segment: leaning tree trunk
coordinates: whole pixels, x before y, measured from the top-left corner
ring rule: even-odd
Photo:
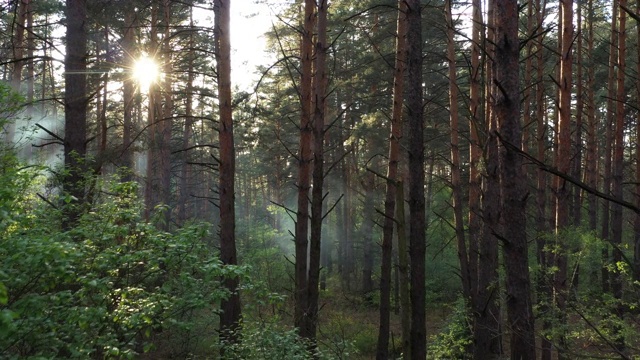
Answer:
[[[511,333],[511,359],[535,359],[534,321],[531,300],[528,260],[526,222],[526,180],[523,175],[521,158],[514,148],[521,148],[520,98],[519,93],[519,51],[518,28],[518,7],[517,0],[496,0],[495,15],[495,63],[493,80],[497,88],[494,94],[494,108],[502,145],[499,150],[501,191],[502,195],[501,231],[506,275],[507,315],[507,325]]]
[[[235,152],[233,130],[230,66],[230,0],[214,0],[216,55],[216,66],[218,82],[219,122],[219,180],[220,240],[220,255],[223,265],[237,265],[235,230]],[[230,341],[238,341],[238,332],[241,316],[241,305],[238,291],[239,281],[238,277],[226,277],[223,282],[224,287],[230,292],[230,296],[221,302],[220,329],[222,334]]]

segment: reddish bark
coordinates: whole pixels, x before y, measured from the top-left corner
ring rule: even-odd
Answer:
[[[230,28],[230,0],[214,0],[216,55],[216,65],[218,81],[219,132],[219,184],[218,188],[220,201],[219,205],[220,213],[220,255],[223,265],[237,265],[235,229],[235,150],[233,134],[232,101],[231,93]],[[221,301],[220,329],[222,334],[230,341],[238,341],[238,329],[240,325],[241,313],[240,297],[238,291],[239,281],[238,277],[226,277],[223,284],[230,293],[229,297]]]

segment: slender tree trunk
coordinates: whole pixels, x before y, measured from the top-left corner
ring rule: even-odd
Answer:
[[[87,65],[87,5],[86,0],[66,0],[67,29],[66,36],[65,75],[65,122],[64,161],[66,173],[63,180],[63,188],[71,199],[70,203],[66,206],[63,221],[63,229],[69,229],[75,225],[83,211],[85,192],[85,185],[84,181],[86,166],[85,162],[87,129],[87,104],[88,106],[86,73]]]
[[[577,42],[576,59],[576,84],[576,115],[574,142],[574,154],[572,158],[572,177],[576,179],[580,179],[581,175],[583,152],[583,125],[584,103],[583,64],[583,43],[582,14],[583,4],[579,2],[576,4],[577,10],[576,19],[578,31],[577,38],[574,42]],[[578,227],[581,225],[582,210],[582,193],[581,189],[577,187],[573,187],[573,199],[572,201],[573,209],[571,209],[572,215],[571,219],[573,226]],[[576,270],[573,275],[572,286],[575,289],[578,283],[578,273]]]
[[[171,210],[168,206],[172,206],[171,195],[171,139],[173,119],[172,64],[171,66],[172,58],[171,54],[172,52],[170,41],[171,35],[170,27],[172,15],[172,0],[163,0],[163,22],[165,27],[162,52],[163,58],[163,67],[164,77],[163,90],[164,98],[162,119],[158,126],[158,133],[161,139],[161,146],[159,147],[160,165],[160,183],[161,197],[160,202],[167,205],[163,215],[166,228],[168,228],[171,220]]]
[[[157,205],[160,204],[160,189],[159,185],[160,169],[159,148],[161,145],[161,136],[158,134],[159,128],[158,122],[162,119],[161,107],[160,88],[156,80],[149,84],[148,93],[148,135],[149,143],[147,153],[146,184],[145,185],[145,220],[149,221],[152,213]],[[155,54],[159,53],[158,27],[159,23],[158,16],[159,0],[154,0],[151,4],[151,18],[148,53]]]
[[[604,193],[610,194],[612,186],[612,149],[614,145],[613,135],[614,136],[613,126],[615,123],[615,105],[614,101],[616,94],[616,74],[615,70],[616,66],[618,48],[617,21],[612,21],[611,28],[611,39],[609,51],[609,66],[608,79],[607,102],[605,130],[605,142],[603,158],[604,159],[603,190]],[[603,292],[607,293],[611,290],[610,275],[607,267],[610,262],[608,247],[608,243],[611,239],[610,224],[610,204],[608,200],[603,200],[602,221],[602,228],[601,237],[604,243],[602,253],[602,278]],[[612,6],[612,19],[617,19],[618,15],[618,0],[614,0]]]
[[[519,75],[518,4],[516,0],[496,0],[495,17],[496,42],[494,82],[497,88],[494,94],[494,108],[502,145],[499,150],[501,191],[502,195],[501,231],[506,275],[507,313],[508,327],[511,334],[511,359],[535,359],[534,321],[531,300],[528,260],[526,222],[526,181],[523,176],[521,157],[507,146],[521,147],[521,124],[519,120],[520,108],[519,85]]]
[[[473,0],[473,17],[470,92],[470,158],[469,191],[469,272],[476,275],[472,283],[476,285],[471,290],[474,295],[473,307],[475,317],[473,326],[474,338],[474,359],[488,359],[501,353],[500,316],[497,302],[499,286],[498,275],[498,257],[497,240],[491,231],[483,231],[482,218],[489,224],[485,228],[497,227],[497,213],[499,205],[499,181],[497,177],[497,150],[494,137],[489,138],[492,143],[487,145],[487,161],[485,162],[486,180],[493,179],[493,185],[486,188],[487,196],[493,196],[481,213],[482,178],[480,168],[481,164],[482,148],[479,132],[486,132],[487,127],[483,120],[480,98],[481,89],[480,84],[481,75],[480,52],[482,44],[486,44],[486,51],[490,52],[492,48],[484,39],[482,9],[480,0]],[[487,113],[485,120],[490,118],[488,102],[485,106]],[[493,11],[493,0],[489,5]],[[488,206],[492,202],[495,206]]]
[[[94,170],[96,174],[103,175],[103,169],[102,165],[107,148],[108,129],[107,116],[108,92],[107,90],[109,79],[108,71],[104,76],[101,91],[96,96],[98,104],[96,108],[96,114],[98,121],[98,146],[95,165]],[[109,61],[109,28],[105,26],[104,31],[103,47],[104,55],[102,60],[102,64],[97,63],[98,67],[108,67]],[[97,54],[100,54],[101,48],[97,42],[96,47]],[[98,62],[101,60],[98,55]]]
[[[315,339],[318,325],[319,282],[323,210],[324,190],[324,149],[325,121],[325,106],[327,79],[326,70],[327,38],[327,0],[319,0],[317,8],[317,40],[315,46],[314,68],[315,72],[313,84],[313,119],[312,123],[314,144],[313,151],[313,183],[311,208],[309,269],[308,282],[308,307],[306,323],[307,330],[304,334],[311,339]]]
[[[375,205],[374,201],[376,194],[375,174],[369,171],[364,174],[364,179],[362,185],[364,193],[361,232],[363,255],[362,284],[362,290],[365,301],[371,303],[374,287],[373,277],[374,253],[373,237]],[[367,146],[368,159],[372,158],[380,145],[369,139]]]
[[[195,121],[193,116],[194,72],[195,51],[194,46],[194,32],[196,31],[193,20],[193,8],[190,14],[190,28],[189,40],[188,69],[186,89],[185,112],[185,120],[182,141],[181,172],[179,190],[179,199],[177,204],[178,212],[178,223],[183,226],[191,216],[190,207],[188,204],[192,173],[189,163],[189,154],[187,150],[190,146],[193,132],[193,125]]]
[[[132,142],[133,120],[133,114],[135,97],[134,90],[134,80],[132,76],[125,76],[123,83],[123,101],[124,105],[123,114],[123,124],[122,164],[126,169],[123,178],[126,182],[133,179],[134,166]],[[127,54],[126,63],[131,64],[133,59],[137,53],[135,50],[135,13],[130,5],[125,12],[124,17],[124,22],[125,26],[123,39],[121,45],[124,53]]]
[[[305,324],[309,304],[308,293],[308,265],[307,261],[308,249],[309,215],[309,193],[311,186],[311,168],[313,157],[311,146],[313,131],[311,122],[312,70],[312,61],[313,35],[315,19],[314,14],[315,2],[311,0],[305,0],[304,7],[304,24],[301,42],[301,76],[299,93],[301,105],[300,137],[298,159],[299,163],[298,172],[298,192],[295,237],[295,251],[296,255],[295,272],[295,310],[294,319],[295,325],[299,330],[301,336],[308,338],[312,335],[307,333],[308,329]]]
[[[640,281],[640,214],[636,214],[634,220],[634,281]],[[636,116],[636,165],[635,174],[636,182],[635,191],[636,203],[640,208],[640,112],[638,112]],[[640,26],[636,24],[637,48],[638,56],[640,59]],[[636,91],[638,105],[640,109],[640,82],[636,82]],[[640,12],[640,0],[637,0],[636,6],[637,8],[636,12]],[[640,60],[637,64],[637,73],[640,74]]]
[[[595,115],[595,109],[596,111],[594,86],[595,82],[595,68],[593,59],[594,49],[594,40],[593,17],[594,13],[593,0],[588,0],[588,25],[588,39],[587,50],[589,58],[588,63],[586,91],[587,101],[587,149],[586,172],[587,184],[593,188],[597,188],[598,178],[598,158],[597,154],[598,144],[596,139],[597,125],[597,119]],[[589,223],[589,229],[595,233],[597,226],[597,198],[595,194],[588,193]]]
[[[576,73],[576,116],[573,146],[573,154],[571,164],[571,174],[574,179],[581,179],[582,177],[583,139],[584,92],[583,73],[583,47],[582,10],[583,6],[580,2],[576,4],[577,10],[577,27],[578,31],[577,36],[576,64],[577,68]],[[582,210],[583,200],[581,187],[572,186],[572,207],[570,210],[570,220],[575,228],[581,227],[582,218]],[[580,280],[580,261],[578,260],[571,266],[570,281],[570,298],[575,300]],[[580,251],[580,244],[575,244],[571,250],[574,254]]]
[[[456,76],[455,46],[454,39],[454,25],[453,21],[451,0],[447,0],[445,6],[445,13],[447,25],[447,49],[449,85],[449,95],[451,143],[451,185],[453,200],[454,226],[457,242],[458,254],[464,299],[469,308],[473,302],[471,289],[476,286],[471,284],[471,276],[469,268],[469,259],[465,237],[463,210],[461,179],[461,172],[459,142],[458,88]]]
[[[480,166],[482,151],[482,147],[478,130],[484,125],[481,101],[481,77],[482,68],[480,62],[482,25],[483,24],[481,0],[472,0],[472,14],[471,59],[470,90],[469,111],[470,115],[469,120],[470,143],[469,148],[469,208],[468,219],[469,253],[469,271],[472,278],[472,283],[476,286],[470,290],[475,295],[478,291],[478,260],[481,223],[480,203],[481,197],[481,178]],[[473,331],[478,331],[475,325]]]
[[[547,209],[547,198],[548,176],[542,169],[537,169],[536,178],[536,255],[539,267],[537,278],[538,305],[541,313],[546,316],[542,323],[542,333],[540,337],[542,360],[551,360],[552,350],[552,343],[546,334],[550,329],[552,324],[548,317],[552,296],[552,289],[550,277],[548,273],[550,262],[547,246],[546,235],[549,231]],[[546,112],[545,91],[545,46],[543,42],[544,38],[540,37],[536,42],[536,116],[537,126],[536,130],[537,142],[536,150],[538,159],[544,161],[547,148],[547,141],[549,137]],[[543,25],[546,4],[542,5],[540,0],[536,0],[536,18],[538,29]]]
[[[409,235],[411,267],[410,291],[412,314],[410,341],[411,345],[411,359],[426,359],[426,324],[425,303],[426,299],[425,278],[426,241],[425,236],[425,200],[424,147],[423,134],[424,130],[422,80],[422,44],[421,9],[419,0],[407,0],[407,87],[406,91],[407,107],[407,118],[409,134],[408,143],[409,192],[410,228]]]
[[[26,62],[24,58],[25,43],[24,38],[27,15],[30,0],[17,0],[15,3],[15,12],[16,16],[12,25],[13,30],[12,39],[12,48],[11,46],[12,53],[13,67],[11,70],[11,85],[14,91],[21,93],[22,77],[24,66]],[[11,122],[6,125],[5,134],[5,139],[6,143],[12,146],[14,141],[16,125],[15,122]]]
[[[572,120],[571,107],[572,85],[572,48],[574,39],[573,32],[573,0],[561,0],[562,16],[561,20],[562,34],[561,57],[560,61],[559,118],[557,164],[558,170],[565,174],[570,174],[571,168],[571,124]],[[567,245],[566,230],[570,224],[569,211],[571,190],[569,183],[562,179],[557,179],[558,185],[556,192],[556,211],[555,232],[557,253],[555,257],[557,269],[554,280],[555,296],[555,302],[558,308],[560,319],[560,326],[563,327],[567,320],[566,315],[566,303],[568,296],[568,255],[569,249]],[[561,333],[557,347],[560,358],[565,358],[566,346],[566,335]]]
[[[500,229],[499,218],[501,203],[498,146],[496,135],[497,124],[491,100],[493,89],[491,81],[486,81],[484,117],[486,124],[482,130],[488,134],[485,145],[485,163],[482,187],[482,227],[480,228],[478,254],[478,279],[477,298],[475,306],[476,322],[474,326],[475,339],[474,358],[481,359],[490,359],[502,353],[500,329],[501,318],[499,305],[498,250],[498,240],[496,236]],[[486,38],[482,40],[485,45],[485,74],[487,79],[491,79],[493,75],[493,62],[495,51],[494,45],[495,41],[494,27],[495,1],[491,0],[488,4],[487,15],[487,31]]]
[[[216,66],[218,81],[219,124],[219,176],[220,242],[220,255],[223,265],[237,265],[235,229],[235,150],[233,132],[231,86],[230,35],[230,0],[214,0],[216,55]],[[238,292],[239,281],[238,277],[226,277],[223,282],[224,287],[232,294],[221,302],[220,329],[222,334],[230,341],[238,341],[241,312],[240,296]]]
[[[26,45],[28,62],[27,63],[27,97],[28,106],[26,114],[29,119],[33,116],[35,89],[35,61],[34,57],[36,36],[33,27],[33,19],[34,11],[32,2],[29,0],[25,10],[27,18],[26,19],[27,43]],[[27,145],[28,147],[27,151],[28,159],[32,159],[32,146]],[[44,76],[43,72],[42,76]]]
[[[382,240],[382,251],[380,285],[380,321],[376,356],[376,360],[385,360],[389,358],[388,349],[390,326],[390,301],[393,230],[394,223],[393,218],[396,207],[404,207],[403,202],[396,204],[398,185],[397,181],[400,177],[398,173],[398,165],[400,158],[400,141],[403,135],[402,111],[403,105],[404,79],[406,56],[406,33],[407,29],[406,14],[406,1],[398,0],[396,41],[393,97],[391,125],[389,141],[389,148],[386,190],[384,209],[384,218]],[[403,348],[407,355],[410,351],[408,333],[403,333]],[[397,222],[404,220],[396,217]],[[409,309],[403,308],[403,313]],[[405,355],[405,359],[410,358]]]
[[[619,0],[619,5],[621,9],[618,12],[618,61],[617,65],[615,127],[614,139],[613,160],[612,195],[618,199],[623,199],[624,155],[625,108],[626,98],[625,86],[626,68],[626,12],[621,8],[626,7],[627,0]],[[623,225],[623,206],[615,202],[612,206],[612,215],[611,222],[613,253],[613,264],[618,264],[622,262],[622,253],[621,253]],[[623,280],[621,271],[617,271],[612,274],[611,283],[611,289],[616,300],[622,301],[623,290],[622,286]],[[615,344],[619,351],[623,351],[625,347],[625,342],[624,335],[620,333],[620,329],[616,327],[616,333]],[[616,314],[621,321],[624,316],[624,304],[618,303],[616,310]]]
[[[409,272],[409,255],[407,243],[405,216],[404,183],[400,180],[397,184],[396,205],[397,232],[398,246],[398,262],[399,298],[401,314],[402,344],[404,359],[411,359],[410,337],[411,329],[411,309],[410,290],[409,285],[410,281]],[[433,162],[430,163],[432,168]]]

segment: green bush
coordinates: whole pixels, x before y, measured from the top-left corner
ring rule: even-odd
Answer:
[[[247,360],[280,359],[303,360],[314,358],[309,350],[309,343],[300,338],[295,329],[288,329],[271,322],[265,323],[245,323],[242,330],[242,342],[233,344],[223,343],[223,359],[228,360],[242,359]]]
[[[162,232],[140,218],[141,210],[135,183],[110,182],[103,185],[103,194],[90,211],[81,218],[77,227],[67,232],[61,232],[58,227],[60,213],[47,204],[37,202],[33,197],[34,190],[27,187],[33,182],[21,182],[0,177],[1,185],[13,187],[13,199],[4,199],[0,210],[8,214],[0,223],[0,281],[6,288],[6,302],[0,304],[0,331],[0,358],[44,358],[58,357],[73,358],[106,357],[131,358],[154,347],[152,335],[189,328],[195,320],[189,315],[199,309],[215,309],[215,304],[227,294],[220,282],[225,275],[238,273],[238,268],[223,268],[205,241],[210,235],[205,225],[194,225],[172,233]]]
[[[448,321],[440,332],[430,337],[428,344],[428,353],[430,358],[439,359],[463,359],[468,358],[468,350],[473,342],[471,328],[468,319],[466,307],[462,298],[459,298],[455,303]]]

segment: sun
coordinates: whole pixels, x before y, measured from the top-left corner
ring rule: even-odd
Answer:
[[[152,83],[158,80],[160,73],[159,67],[157,63],[151,58],[147,56],[142,56],[134,62],[132,69],[132,77],[139,83],[141,90],[147,91]]]

